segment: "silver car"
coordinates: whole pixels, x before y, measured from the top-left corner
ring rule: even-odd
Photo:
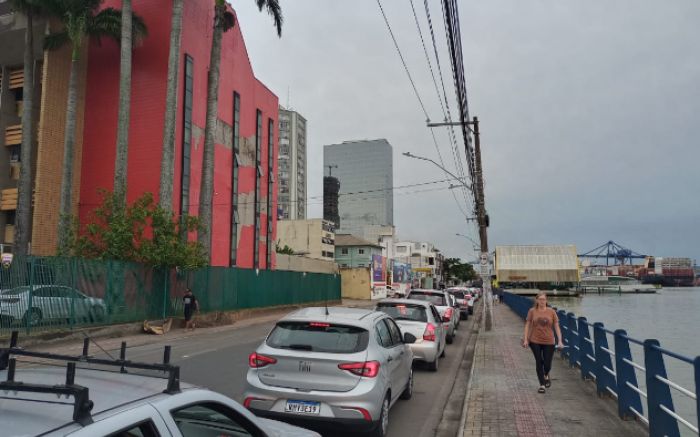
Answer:
[[[402,332],[412,334],[418,339],[410,345],[415,360],[426,362],[430,370],[437,371],[439,366],[439,358],[444,356],[446,344],[446,331],[443,327],[441,317],[437,309],[430,302],[406,299],[384,299],[376,305],[375,310],[386,313],[395,320]]]
[[[426,289],[411,289],[408,294],[407,299],[420,300],[432,303],[438,310],[443,321],[443,325],[446,330],[446,340],[447,344],[451,344],[455,338],[459,316],[459,312],[454,308],[455,302],[452,296],[447,292],[442,290]]]
[[[90,297],[71,287],[58,285],[34,285],[30,286],[23,286],[4,290],[0,292],[0,319],[8,325],[20,321],[31,326],[41,325],[44,321],[73,319],[99,322],[104,319],[107,311],[104,299]]]
[[[395,322],[384,313],[364,309],[333,307],[327,307],[300,309],[279,320],[262,344],[249,357],[249,367],[243,404],[257,415],[306,425],[372,431],[375,436],[386,436],[389,422],[389,408],[400,398],[411,399],[413,388],[412,354],[409,344],[417,339],[410,333],[403,334]]]

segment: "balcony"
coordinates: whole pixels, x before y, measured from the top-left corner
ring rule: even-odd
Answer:
[[[18,190],[17,188],[8,188],[0,191],[0,210],[5,211],[17,210]]]
[[[21,145],[22,141],[22,129],[21,125],[12,125],[6,127],[5,132],[5,146],[10,146]]]

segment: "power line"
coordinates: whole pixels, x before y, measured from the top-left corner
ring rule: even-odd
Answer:
[[[393,42],[396,50],[399,56],[405,71],[407,75],[427,121],[430,120],[429,116],[412,77],[406,63],[398,44],[393,31],[384,10],[380,0],[377,0],[377,3]],[[431,134],[433,142],[437,152],[440,163],[444,167],[444,162],[436,139],[434,133],[431,128]],[[458,207],[464,216],[468,216],[465,210],[458,201],[454,192],[451,193]],[[444,173],[448,176],[448,171]]]
[[[396,39],[390,25],[387,17],[385,13],[380,0],[376,0],[379,7],[395,47],[400,58],[405,71],[408,77],[413,89],[416,96],[422,109],[426,119],[429,119],[428,113],[420,96],[417,90],[416,86],[412,77],[409,71],[403,56],[400,50]]]
[[[448,122],[448,117],[445,111],[445,106],[442,101],[435,76],[435,72],[433,69],[433,65],[430,60],[430,56],[428,53],[428,49],[425,44],[425,41],[416,10],[413,0],[410,0],[411,9],[416,25],[425,57],[435,88],[435,93],[440,104],[440,108],[442,111],[443,118]],[[454,138],[454,130],[451,135],[448,134],[450,141],[450,149],[452,152],[452,158],[454,161],[457,173],[462,179],[466,179],[464,173],[464,168],[462,165],[460,153],[455,154],[455,150],[458,150],[456,142]],[[462,187],[461,191],[464,198],[464,202],[468,208],[470,203],[468,197],[466,188]],[[435,54],[435,58],[439,66],[440,60],[436,49]],[[433,128],[430,128],[434,139]],[[445,97],[445,104],[448,104],[446,96]],[[463,210],[462,211],[466,217],[467,213]],[[435,142],[435,146],[437,149],[437,142]],[[437,154],[440,155],[439,149]]]

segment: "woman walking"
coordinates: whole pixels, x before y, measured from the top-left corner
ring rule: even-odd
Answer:
[[[551,381],[549,375],[555,348],[555,341],[554,332],[555,330],[558,341],[558,347],[563,348],[562,337],[557,314],[552,308],[547,307],[547,298],[545,292],[541,292],[536,295],[534,306],[528,311],[524,329],[523,342],[523,347],[527,348],[529,346],[534,355],[536,364],[536,370],[540,386],[538,390],[539,393],[545,393],[545,388],[550,387]]]

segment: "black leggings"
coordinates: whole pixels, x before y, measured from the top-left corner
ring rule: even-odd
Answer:
[[[544,375],[548,375],[550,371],[555,348],[554,345],[545,345],[534,343],[530,343],[529,345],[535,357],[536,365],[536,370],[539,382],[541,386],[545,385],[545,379]]]

